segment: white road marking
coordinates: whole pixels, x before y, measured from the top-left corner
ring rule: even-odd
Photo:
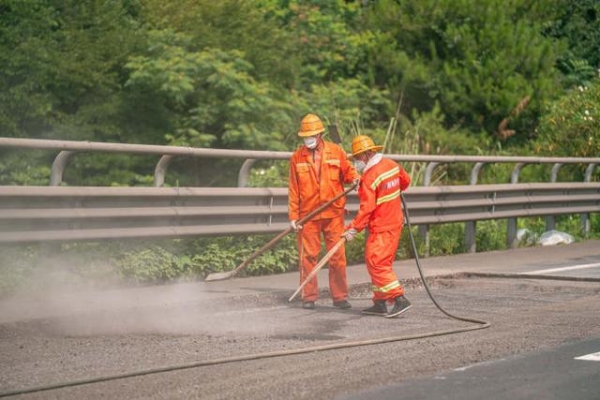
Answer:
[[[549,273],[583,269],[593,268],[600,267],[600,263],[595,263],[591,264],[584,264],[566,267],[564,267],[549,269],[540,270],[528,272],[526,274],[532,275]]]
[[[600,363],[600,352],[596,352],[598,353],[592,353],[578,357],[576,357],[573,359],[580,360],[595,361],[599,361]]]

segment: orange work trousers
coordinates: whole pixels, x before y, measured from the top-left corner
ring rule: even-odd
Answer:
[[[298,247],[301,261],[300,276],[300,284],[308,276],[318,262],[321,248],[321,234],[323,235],[327,250],[331,249],[340,239],[344,229],[344,221],[342,216],[334,218],[328,219],[313,220],[306,222],[301,230],[297,233]],[[332,256],[329,260],[328,264],[329,272],[329,288],[333,301],[339,301],[346,300],[348,294],[348,290],[346,272],[346,264],[345,247],[342,245]],[[317,301],[319,293],[317,276],[314,276],[304,287],[302,291],[302,297],[303,301]]]
[[[393,264],[401,235],[402,227],[398,229],[380,232],[369,232],[366,242],[365,249],[365,260],[368,271],[371,278],[371,286],[373,293],[373,300],[391,300],[399,296],[404,295],[404,291],[393,269]]]

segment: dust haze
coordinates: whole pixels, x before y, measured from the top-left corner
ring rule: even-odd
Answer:
[[[50,256],[38,259],[29,270],[23,272],[23,266],[19,265],[18,257],[0,257],[2,276],[11,277],[21,270],[18,283],[0,297],[0,324],[17,324],[34,322],[49,333],[75,336],[123,334],[191,334],[205,330],[210,323],[210,319],[202,318],[202,305],[207,301],[203,296],[202,286],[197,282],[193,282],[152,286],[126,286],[115,278],[83,276],[79,272],[80,263],[86,262],[85,255],[75,262],[72,257]],[[90,269],[103,268],[102,261],[95,260],[96,265]]]

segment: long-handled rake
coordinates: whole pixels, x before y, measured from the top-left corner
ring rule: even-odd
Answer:
[[[288,302],[291,302],[303,288],[318,272],[329,260],[338,250],[344,243],[346,239],[345,238],[341,238],[327,253],[319,262],[313,269],[303,282],[302,282],[300,286],[293,294],[289,299]]]
[[[261,248],[254,253],[238,266],[234,270],[209,274],[205,279],[205,281],[213,281],[229,279],[245,268],[258,257],[270,249],[283,238],[294,229],[290,226],[275,237]],[[310,220],[334,203],[335,201],[344,196],[356,188],[356,184],[350,185],[350,187],[327,202],[323,204],[299,220],[297,224],[301,225]]]

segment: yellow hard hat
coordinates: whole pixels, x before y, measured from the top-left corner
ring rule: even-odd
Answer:
[[[307,137],[314,136],[321,133],[325,131],[323,124],[318,116],[314,114],[308,114],[301,120],[301,127],[299,133],[298,131],[298,136],[303,137]]]
[[[371,138],[365,135],[360,135],[355,137],[352,141],[352,155],[353,157],[357,155],[370,150],[377,151],[381,150],[384,146],[376,146]]]

